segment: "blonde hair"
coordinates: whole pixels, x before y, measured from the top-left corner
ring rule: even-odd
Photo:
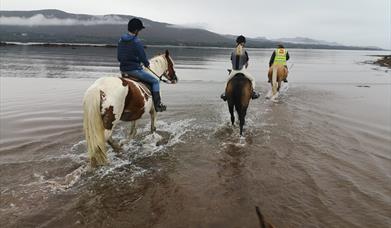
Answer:
[[[236,49],[235,53],[236,51],[236,55],[242,55],[243,51],[243,43],[238,43],[240,44],[237,44]]]

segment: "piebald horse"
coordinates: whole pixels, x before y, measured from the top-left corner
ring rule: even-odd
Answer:
[[[114,128],[120,121],[131,121],[131,126],[130,137],[133,137],[136,133],[137,120],[149,112],[151,119],[151,134],[156,130],[155,124],[157,116],[152,99],[151,91],[141,82],[122,77],[103,77],[96,80],[87,90],[84,95],[83,104],[83,127],[85,135],[90,162],[92,167],[107,164],[107,154],[106,141],[115,149],[119,149],[119,145],[113,141],[111,136]],[[175,84],[177,80],[174,68],[174,64],[169,54],[168,50],[163,54],[159,55],[150,59],[150,68],[144,70],[148,70],[165,82]],[[168,80],[162,79],[163,76]]]
[[[253,89],[251,82],[244,74],[239,72],[227,83],[226,90],[226,94],[228,106],[231,117],[231,122],[234,126],[235,119],[234,112],[234,108],[238,115],[240,130],[240,136],[243,136],[243,127],[245,123],[245,118],[250,101],[252,97]]]
[[[272,91],[271,98],[275,98],[278,97],[278,93],[281,87],[281,82],[285,80],[287,78],[288,74],[288,69],[284,65],[278,64],[273,64],[269,69],[268,73],[268,77],[272,87]]]

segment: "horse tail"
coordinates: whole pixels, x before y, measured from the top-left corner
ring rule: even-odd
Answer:
[[[245,123],[245,118],[247,110],[248,104],[248,102],[251,96],[251,93],[246,93],[247,89],[246,84],[246,83],[250,83],[250,84],[247,84],[251,86],[251,83],[248,79],[243,75],[242,76],[234,80],[232,98],[233,96],[233,101],[235,109],[238,115],[240,130],[240,135],[242,135],[243,129],[243,127]]]
[[[241,98],[242,100],[243,90],[243,81],[239,79],[238,79],[234,81],[234,84],[232,94],[233,101],[234,107],[240,117],[240,113],[242,109]]]
[[[272,68],[272,93],[273,95],[277,93],[278,84],[277,81],[278,67],[277,65],[273,65]]]
[[[104,134],[104,130],[105,130],[102,119],[100,107],[101,101],[101,90],[95,86],[91,86],[86,92],[84,96],[83,103],[83,112],[84,110],[83,119],[83,127],[87,143],[87,147],[90,160],[92,166],[102,165],[107,162],[106,147],[106,142]]]

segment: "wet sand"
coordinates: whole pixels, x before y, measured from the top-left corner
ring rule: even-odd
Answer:
[[[85,90],[95,78],[17,78],[1,77],[0,136],[0,227],[235,227],[259,227],[255,206],[259,206],[266,219],[278,227],[390,227],[391,189],[390,183],[391,171],[391,83],[385,71],[369,69],[367,65],[357,65],[350,77],[336,74],[340,81],[332,83],[315,78],[306,83],[302,81],[306,73],[299,64],[291,75],[289,90],[283,94],[279,102],[272,102],[263,98],[252,101],[248,112],[244,140],[240,140],[238,127],[230,127],[227,105],[219,99],[222,82],[183,80],[176,86],[162,85],[163,97],[170,110],[159,115],[157,135],[150,135],[148,118],[143,119],[136,139],[128,141],[126,137],[129,129],[126,123],[121,123],[114,134],[115,138],[125,143],[124,153],[117,157],[110,149],[110,165],[94,170],[89,170],[82,130],[81,98]],[[178,65],[178,75],[193,72],[182,57]],[[265,81],[259,81],[258,87],[265,96],[269,88]],[[353,76],[361,69],[370,78],[363,82],[364,75]],[[343,68],[346,62],[342,62],[336,69]]]

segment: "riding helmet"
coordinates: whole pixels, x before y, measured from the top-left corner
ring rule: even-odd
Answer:
[[[137,18],[131,18],[133,19],[129,20],[128,25],[128,30],[129,32],[133,32],[137,30],[137,31],[141,30],[145,28],[141,20]]]
[[[237,37],[236,41],[238,44],[241,43],[246,43],[246,38],[242,35],[241,35]]]

